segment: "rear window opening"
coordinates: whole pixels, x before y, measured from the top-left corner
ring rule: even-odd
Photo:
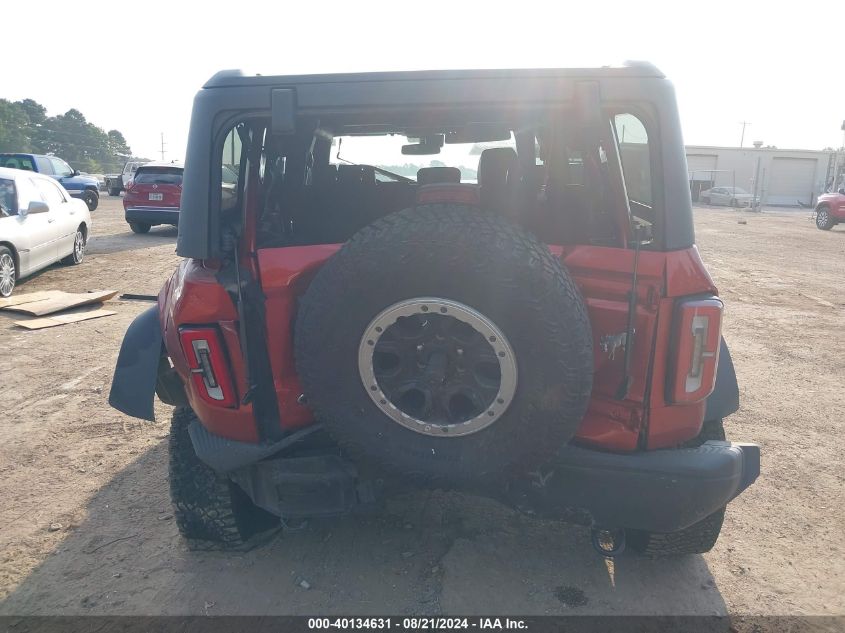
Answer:
[[[160,184],[181,185],[183,177],[183,169],[175,167],[139,167],[135,174],[134,179],[134,184]]]
[[[228,134],[220,153],[221,212],[243,210],[250,145],[261,144],[249,157],[259,162],[256,208],[248,210],[257,216],[256,243],[259,248],[342,243],[379,218],[417,204],[420,186],[435,184],[459,184],[476,187],[482,211],[503,215],[551,245],[583,244],[628,247],[632,225],[651,227],[655,222],[650,136],[641,118],[625,112],[606,112],[604,127],[590,140],[573,112],[560,108],[519,112],[359,113],[319,120],[299,119],[296,135],[272,135],[263,121],[239,125]]]
[[[31,157],[27,156],[0,156],[0,167],[3,167],[28,171],[37,171]]]

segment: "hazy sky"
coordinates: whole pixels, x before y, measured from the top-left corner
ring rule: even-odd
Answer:
[[[43,0],[37,3],[4,2],[0,96],[8,99],[35,98],[54,115],[75,106],[100,128],[121,130],[136,154],[158,159],[161,131],[165,134],[167,160],[183,157],[193,95],[215,71],[229,67],[268,74],[438,68],[556,67],[617,63],[626,59],[647,59],[663,70],[676,86],[687,144],[739,145],[742,120],[749,121],[744,143],[760,140],[780,147],[819,149],[843,144],[841,127],[845,114],[845,74],[841,60],[843,19],[840,2],[809,0],[795,3],[709,0],[661,2],[534,2],[527,0],[471,2],[451,1],[267,2],[193,2],[142,0],[138,2]]]

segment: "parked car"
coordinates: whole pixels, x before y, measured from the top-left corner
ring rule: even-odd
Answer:
[[[176,525],[191,546],[242,547],[255,531],[283,521],[348,513],[410,486],[449,487],[494,497],[530,516],[584,518],[592,528],[592,545],[604,555],[615,555],[625,546],[649,554],[677,555],[709,551],[719,535],[726,507],[759,475],[759,446],[726,442],[722,420],[740,407],[736,375],[721,330],[724,306],[696,248],[678,111],[671,83],[651,64],[633,63],[614,68],[370,73],[320,76],[247,76],[235,71],[219,73],[196,95],[189,135],[177,246],[182,261],[158,295],[158,303],[131,323],[121,347],[108,401],[126,414],[153,420],[155,394],[174,407],[170,439],[169,478]],[[415,179],[389,170],[406,155],[439,154],[447,142],[450,165],[420,169]],[[477,162],[478,183],[462,183],[460,167]],[[635,152],[615,142],[623,129],[639,144]],[[472,155],[473,146],[510,138],[510,142]],[[223,164],[240,176],[235,187],[225,182]],[[331,150],[345,140],[343,160]]]
[[[182,190],[183,166],[178,163],[169,163],[151,162],[138,167],[132,180],[128,183],[123,202],[125,218],[134,233],[147,233],[151,226],[165,224],[176,226],[179,220],[179,209]]]
[[[124,191],[127,185],[133,178],[138,167],[150,161],[146,161],[132,160],[125,163],[121,174],[107,174],[105,177],[105,186],[110,196],[119,196],[122,191]]]
[[[816,213],[816,224],[819,229],[824,230],[829,230],[838,223],[845,222],[845,188],[841,188],[836,192],[826,193],[819,195],[815,209]]]
[[[93,178],[97,181],[98,185],[98,191],[101,192],[106,191],[106,185],[105,176],[102,174],[93,174],[85,172],[80,172],[80,175],[87,176]]]
[[[735,207],[755,207],[759,206],[759,198],[754,197],[752,194],[739,187],[715,187],[702,191],[699,195],[699,199],[705,204]]]
[[[53,179],[28,171],[0,167],[0,297],[10,297],[18,280],[58,261],[68,264],[78,264],[82,263],[91,226],[90,212],[83,201],[71,197],[69,193]]]
[[[99,184],[96,178],[82,174],[69,166],[67,162],[55,156],[20,153],[0,153],[0,166],[34,172],[51,177],[58,181],[69,194],[84,201],[90,211],[94,211],[98,207],[99,197]]]

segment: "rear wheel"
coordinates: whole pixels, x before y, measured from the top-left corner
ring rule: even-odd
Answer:
[[[702,200],[703,204],[708,205],[712,204],[711,203],[711,199],[708,197],[703,197]]]
[[[14,256],[10,249],[4,246],[0,246],[0,297],[5,298],[11,296],[14,289],[17,278],[17,270]]]
[[[137,234],[144,234],[149,232],[151,225],[146,223],[136,222],[129,222],[129,225],[132,231]]]
[[[216,472],[197,457],[187,428],[198,418],[188,406],[174,409],[169,444],[169,475],[170,491],[177,527],[188,543],[189,548],[197,550],[243,548],[251,537],[279,524],[279,519],[257,507],[240,488],[226,477]]]
[[[730,207],[736,208],[737,206],[738,208],[738,203],[737,199],[733,198],[731,198],[730,201]]]
[[[99,200],[99,194],[95,191],[90,189],[85,191],[83,195],[83,199],[90,212],[93,211],[97,208]]]
[[[818,229],[825,230],[830,230],[835,224],[829,210],[825,205],[817,209],[816,214],[816,223]]]
[[[715,545],[722,527],[726,508],[724,507],[685,529],[674,533],[658,533],[636,530],[627,530],[627,545],[634,551],[647,556],[660,557],[706,553]],[[708,441],[714,440],[725,441],[726,436],[722,420],[705,421],[699,435],[685,444],[684,447],[697,447]]]

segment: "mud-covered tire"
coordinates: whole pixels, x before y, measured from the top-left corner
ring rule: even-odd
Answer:
[[[665,534],[641,531],[629,530],[627,537],[627,546],[636,553],[651,557],[664,557],[706,553],[712,549],[716,542],[721,531],[726,509],[722,508],[689,527],[677,532]]]
[[[633,551],[650,557],[663,557],[706,553],[715,545],[721,530],[725,514],[724,507],[686,529],[673,533],[656,533],[630,529],[627,534],[627,545]],[[722,419],[705,421],[698,436],[683,445],[686,447],[696,447],[710,440],[726,441],[726,435]]]
[[[279,524],[279,520],[253,504],[244,492],[226,477],[217,473],[196,456],[188,431],[189,425],[198,418],[190,408],[181,407],[174,410],[169,441],[169,485],[175,520],[180,533],[186,540],[189,548],[194,550],[239,549],[245,548],[252,537]]]
[[[830,230],[835,224],[835,222],[831,216],[829,208],[823,205],[816,210],[816,226],[821,230]]]
[[[456,205],[425,205],[392,214],[361,230],[321,268],[300,302],[295,331],[296,365],[310,406],[339,444],[354,457],[371,461],[402,474],[431,481],[472,482],[514,468],[531,468],[545,461],[574,435],[586,410],[592,386],[592,335],[585,304],[573,279],[546,247],[519,227],[478,209]],[[366,392],[359,369],[359,346],[374,317],[399,301],[434,296],[471,307],[497,326],[508,340],[516,358],[518,378],[512,401],[494,422],[478,431],[457,437],[413,431],[387,416]]]

